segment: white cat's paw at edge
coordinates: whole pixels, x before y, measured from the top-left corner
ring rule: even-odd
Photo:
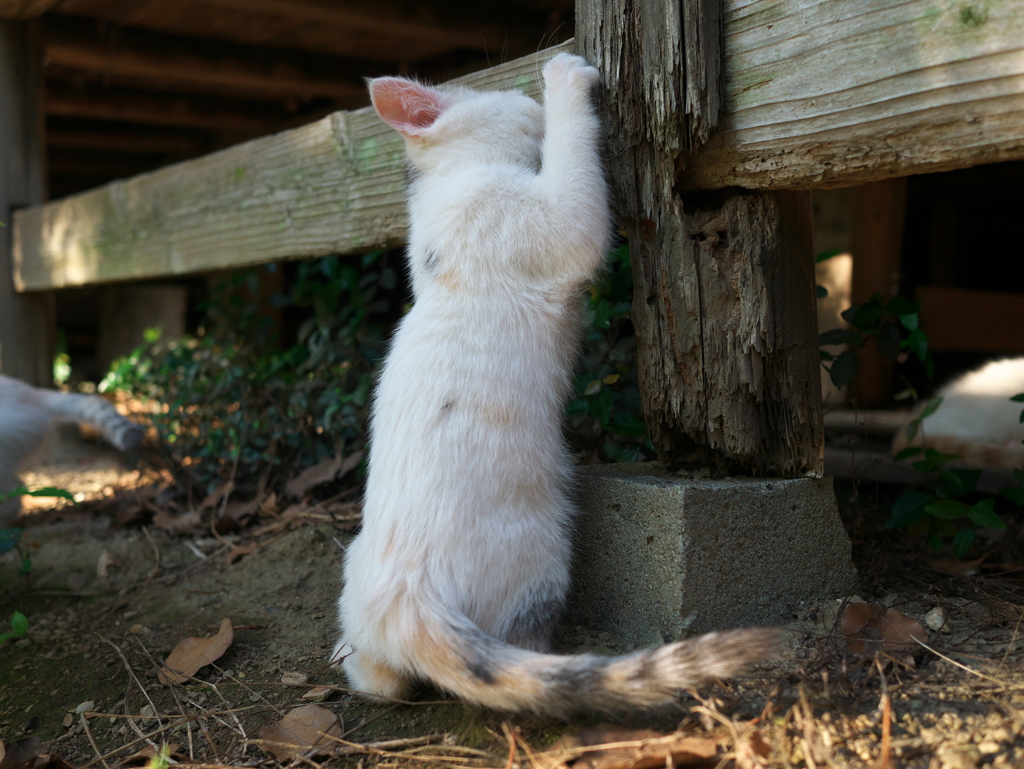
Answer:
[[[582,57],[564,52],[558,54],[546,64],[543,70],[544,83],[550,86],[556,86],[564,84],[578,85],[590,89],[600,81],[600,72]]]

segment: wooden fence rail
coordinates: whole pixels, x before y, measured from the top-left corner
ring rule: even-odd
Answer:
[[[927,0],[725,0],[725,112],[720,130],[681,173],[680,184],[692,190],[736,185],[763,190],[849,186],[883,178],[1024,158],[1024,14],[1018,0],[981,0],[939,4]],[[14,282],[19,292],[174,275],[271,261],[349,252],[403,241],[407,227],[402,200],[404,164],[399,140],[368,109],[337,113],[316,123],[18,213],[14,218]],[[455,81],[478,88],[519,87],[536,96],[542,64],[556,52],[573,47],[571,42]]]

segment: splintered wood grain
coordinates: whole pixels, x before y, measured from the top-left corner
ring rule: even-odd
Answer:
[[[848,186],[894,176],[947,170],[998,161],[1024,158],[1024,5],[1018,0],[869,0],[728,0],[725,13],[726,108],[720,131],[684,171],[679,182],[687,188],[704,189],[735,185],[761,189]]]
[[[351,112],[339,112],[308,126],[259,139],[201,158],[16,213],[14,226],[15,280],[19,292],[181,274],[262,263],[279,259],[321,256],[401,243],[408,231],[404,201],[404,159],[401,139],[368,108]],[[542,64],[568,44],[451,82],[483,89],[514,88],[539,96]]]

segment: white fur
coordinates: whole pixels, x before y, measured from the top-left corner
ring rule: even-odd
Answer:
[[[953,380],[938,391],[936,396],[943,399],[938,409],[924,420],[913,443],[927,445],[949,453],[959,454],[967,465],[1016,467],[1024,464],[1024,425],[1018,419],[1024,404],[1011,401],[1010,397],[1024,392],[1024,358],[1010,358],[990,362]],[[896,436],[893,450],[898,451],[907,445],[905,430],[901,429]]]
[[[19,486],[18,470],[42,444],[52,424],[56,421],[72,421],[88,423],[100,430],[104,437],[119,449],[124,450],[136,447],[142,439],[142,429],[116,412],[113,406],[101,397],[75,394],[65,394],[34,387],[15,379],[0,375],[0,495]],[[20,506],[16,498],[0,505],[0,523],[10,522],[17,514]]]
[[[660,672],[658,665],[623,657],[617,675],[598,675],[607,663],[591,657],[560,657],[523,650],[544,651],[569,586],[571,462],[560,431],[580,334],[578,308],[581,290],[601,266],[611,228],[607,191],[599,157],[599,125],[591,101],[598,74],[580,58],[562,53],[545,67],[545,107],[518,93],[437,92],[393,77],[370,82],[377,112],[403,135],[415,178],[408,193],[411,225],[409,257],[416,303],[396,332],[374,396],[370,458],[362,528],[345,555],[345,584],[338,604],[343,634],[334,651],[355,689],[386,697],[404,697],[411,682],[427,679],[474,702],[505,709],[567,710],[664,701],[667,692],[709,675],[676,658],[688,675],[653,683],[634,671]],[[734,652],[722,669],[732,670],[751,654]],[[613,702],[606,679],[619,681],[624,689]],[[665,647],[663,658],[680,657],[675,647]]]

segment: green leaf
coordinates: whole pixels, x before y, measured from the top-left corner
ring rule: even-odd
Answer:
[[[24,530],[17,527],[12,527],[8,528],[0,528],[0,555],[15,548],[20,540]]]
[[[942,404],[943,400],[942,396],[929,401],[921,413],[919,420],[922,420],[934,414]]]
[[[950,498],[963,496],[973,490],[981,475],[981,470],[967,470],[961,469],[953,470],[943,468],[940,472],[940,479],[935,490],[940,497]]]
[[[916,313],[899,316],[900,324],[910,332],[919,328],[919,315]]]
[[[636,437],[640,437],[646,434],[646,426],[643,420],[633,414],[622,412],[618,412],[611,418],[610,429],[614,433]]]
[[[840,345],[845,344],[858,345],[862,343],[863,337],[861,333],[850,329],[840,329],[836,328],[819,334],[819,345]]]
[[[838,356],[832,365],[830,372],[831,381],[838,387],[843,387],[852,382],[856,375],[857,371],[857,359],[855,354],[851,351],[847,350]]]
[[[1018,487],[1009,487],[1002,489],[999,494],[1017,506],[1024,507],[1024,487],[1016,486]]]
[[[830,250],[823,251],[817,254],[814,259],[815,263],[820,263],[842,253],[841,249],[828,249]]]
[[[910,315],[918,313],[920,309],[920,305],[902,296],[895,296],[889,300],[886,306],[886,311],[892,315],[901,316]]]
[[[1014,402],[1024,402],[1024,393],[1020,393],[1011,397],[1010,400]]]
[[[22,636],[28,632],[28,621],[26,616],[19,611],[15,610],[13,614],[11,624],[13,632],[17,635]]]
[[[988,498],[975,503],[968,511],[968,517],[976,526],[988,528],[1006,528],[1006,523],[994,510],[995,498]]]
[[[975,538],[975,533],[972,528],[967,527],[960,529],[952,541],[951,548],[954,556],[958,559],[962,559],[967,553]]]
[[[968,507],[965,503],[956,500],[946,499],[940,499],[926,505],[924,509],[927,514],[935,518],[942,520],[954,520],[958,519],[967,513]]]
[[[899,461],[905,460],[922,453],[924,449],[918,446],[913,447],[908,447],[898,452],[894,456],[894,460]]]
[[[26,495],[34,497],[48,497],[61,498],[75,503],[74,496],[68,491],[64,489],[53,487],[44,487],[39,489],[31,490],[24,492]]]
[[[841,313],[841,317],[852,326],[870,334],[876,333],[884,315],[879,302],[854,306]]]
[[[892,507],[890,519],[884,525],[885,529],[905,528],[927,517],[924,507],[934,500],[934,495],[923,491],[915,491],[901,495],[895,502]]]
[[[828,297],[828,291],[825,287],[820,285],[816,285],[816,299],[822,299]]]
[[[910,332],[905,342],[908,348],[917,356],[920,361],[924,362],[928,353],[928,342],[926,334],[919,328]]]

